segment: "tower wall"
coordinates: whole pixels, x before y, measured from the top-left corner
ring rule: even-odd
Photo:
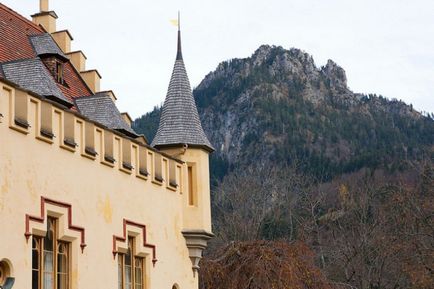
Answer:
[[[185,162],[182,176],[184,185],[181,188],[183,196],[183,218],[184,230],[203,230],[208,232],[212,232],[211,225],[210,185],[209,162],[209,153],[203,149],[197,148],[173,148],[169,149],[160,149],[169,155],[175,156]],[[192,186],[193,192],[193,202],[192,202],[189,190],[189,186]],[[189,180],[189,167],[191,167],[193,176]]]

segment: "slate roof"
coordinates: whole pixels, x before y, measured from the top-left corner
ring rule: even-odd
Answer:
[[[76,106],[81,114],[94,121],[100,123],[109,128],[120,131],[132,137],[138,137],[137,133],[126,123],[118,109],[110,96],[106,92],[102,92],[96,94],[92,96],[83,97],[74,99]]]
[[[15,83],[25,89],[35,92],[35,93],[48,98],[54,98],[69,107],[74,104],[66,98],[59,88],[51,75],[45,66],[39,58],[29,59],[10,62],[0,64],[1,68],[6,79]]]
[[[156,135],[153,140],[151,146],[158,147],[187,144],[193,146],[200,146],[210,151],[214,150],[203,130],[198,113],[194,98],[192,92],[182,56],[180,38],[180,33],[178,30],[178,46],[177,55],[168,90],[162,110],[159,126]]]
[[[35,51],[38,56],[45,55],[57,55],[66,60],[68,59],[61,50],[58,46],[53,39],[50,34],[46,33],[44,34],[31,36],[29,37]]]

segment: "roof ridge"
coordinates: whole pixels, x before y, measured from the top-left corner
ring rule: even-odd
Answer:
[[[14,10],[7,6],[1,3],[0,4],[0,9],[2,9],[11,15],[24,22],[29,25],[34,26],[32,27],[38,30],[42,33],[46,32],[38,25],[37,25],[31,21]]]

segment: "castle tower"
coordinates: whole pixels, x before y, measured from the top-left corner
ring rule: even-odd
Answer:
[[[161,149],[178,147],[183,148],[186,144],[190,148],[202,149],[208,152],[212,152],[214,150],[203,130],[201,124],[185,67],[182,55],[181,42],[181,32],[178,28],[178,46],[176,59],[165,101],[162,110],[159,126],[155,137],[151,145],[161,150]]]
[[[183,176],[185,185],[181,190],[183,194],[183,222],[184,228],[183,232],[190,254],[194,270],[197,270],[202,251],[206,246],[208,240],[213,236],[211,231],[210,193],[209,170],[209,155],[214,149],[207,138],[203,130],[183,60],[181,46],[181,35],[178,18],[178,42],[176,58],[165,101],[163,107],[158,130],[152,144],[156,148],[185,162]]]

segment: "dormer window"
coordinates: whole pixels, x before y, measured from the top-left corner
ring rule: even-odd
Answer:
[[[68,61],[68,57],[66,56],[53,38],[51,34],[46,33],[39,35],[34,35],[29,37],[31,43],[34,49],[36,54],[43,62],[52,75],[55,81],[60,84],[67,86],[65,82],[64,75],[64,64]]]
[[[64,64],[58,61],[56,61],[56,66],[55,73],[56,81],[61,84],[64,84],[64,76],[63,78],[64,72]]]
[[[42,61],[52,76],[54,81],[64,86],[68,87],[64,77],[65,75],[64,71],[65,67],[65,60],[55,55],[44,55],[40,57]]]

